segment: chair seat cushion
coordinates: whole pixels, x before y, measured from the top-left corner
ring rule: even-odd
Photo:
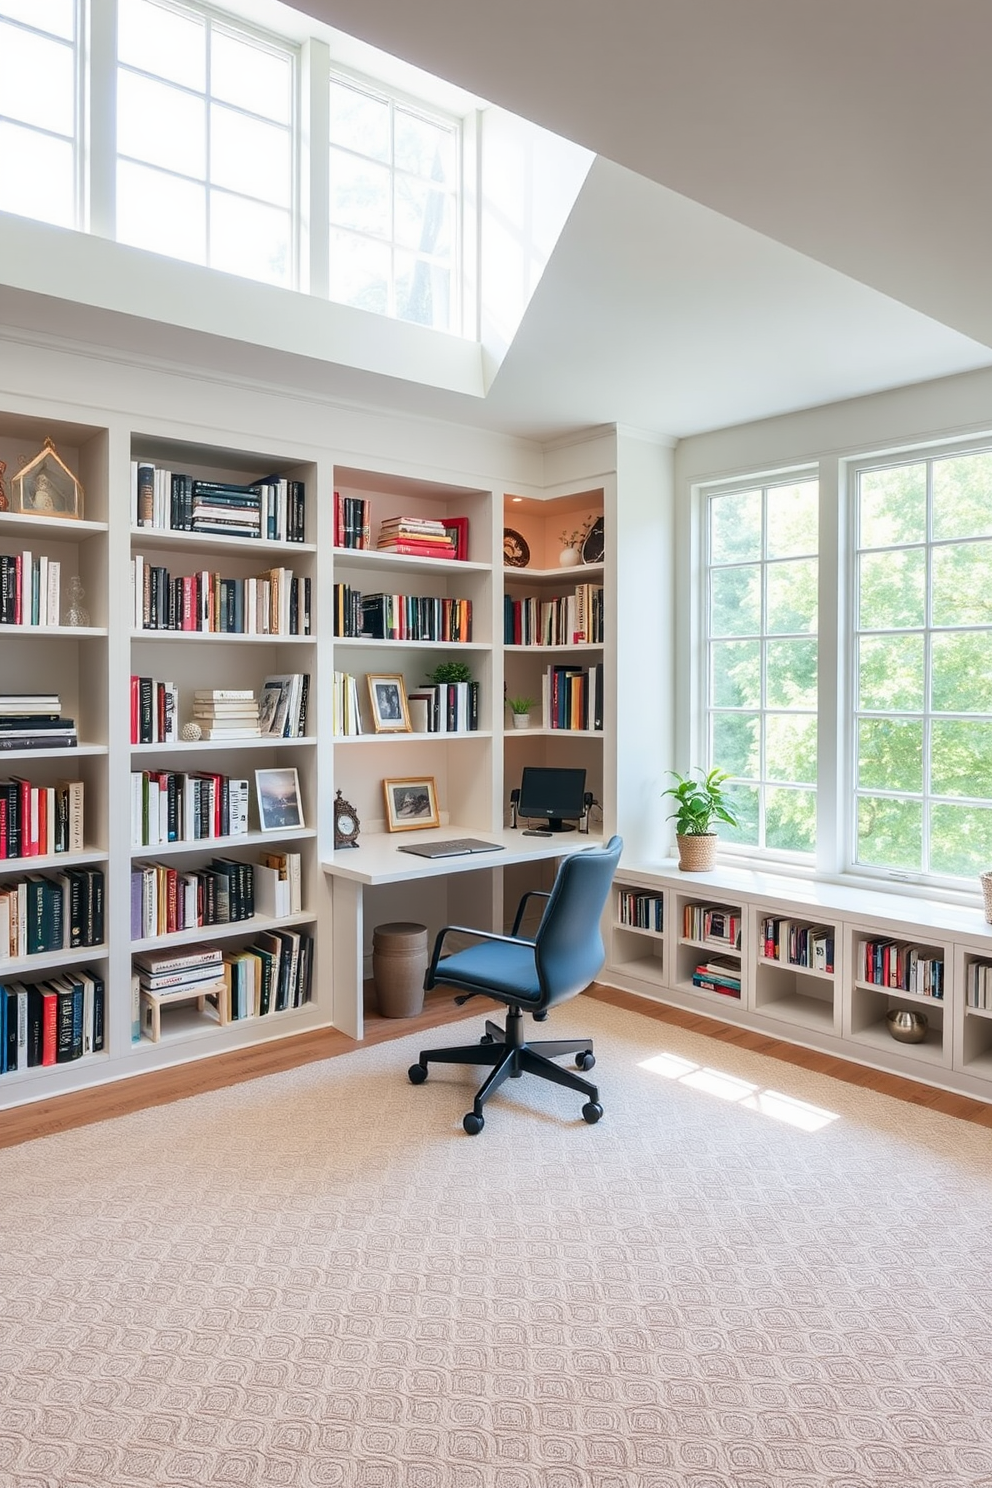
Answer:
[[[501,942],[489,943],[483,942],[441,960],[436,968],[436,981],[471,990],[477,988],[498,997],[502,994],[509,1000],[517,999],[526,1004],[540,1002],[541,994],[533,947],[529,945],[512,945]]]

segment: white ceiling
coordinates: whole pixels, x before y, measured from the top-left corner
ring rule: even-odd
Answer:
[[[992,4],[987,0],[593,0],[417,0],[292,0],[295,7],[596,151],[599,156],[484,407],[451,394],[382,387],[382,400],[546,439],[589,424],[616,422],[677,436],[992,364],[992,193],[992,93],[986,78],[992,49]]]

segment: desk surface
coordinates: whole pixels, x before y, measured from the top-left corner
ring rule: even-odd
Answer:
[[[337,850],[320,865],[327,874],[367,885],[383,884],[493,868],[535,860],[563,857],[603,842],[600,834],[559,833],[549,837],[524,837],[522,829],[505,829],[492,832],[449,825],[443,828],[411,832],[370,834],[361,838],[357,848]],[[466,837],[490,841],[504,849],[490,853],[463,854],[436,859],[428,859],[398,851],[399,847],[425,841],[437,841]]]

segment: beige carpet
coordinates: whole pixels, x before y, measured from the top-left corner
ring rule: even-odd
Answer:
[[[546,1036],[593,1032],[605,1120],[586,1127],[574,1095],[525,1077],[496,1096],[480,1137],[462,1134],[472,1075],[438,1067],[424,1087],[409,1086],[405,1071],[421,1044],[456,1042],[480,1031],[479,1020],[0,1152],[2,1311],[0,1338],[0,1485],[4,1488],[242,1488],[876,1488],[992,1486],[992,1133],[584,999],[549,1019]]]

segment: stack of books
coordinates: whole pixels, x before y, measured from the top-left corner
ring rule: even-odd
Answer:
[[[157,1042],[161,1031],[161,1008],[171,1002],[178,1003],[193,997],[204,1000],[209,996],[217,1008],[220,1022],[226,1022],[226,990],[222,976],[222,954],[219,948],[193,947],[173,954],[168,951],[148,953],[134,957],[132,972],[132,1041],[137,1041],[142,1035]]]
[[[714,958],[696,965],[692,978],[692,986],[740,999],[741,994],[741,970],[740,965],[721,958]]]
[[[233,740],[260,736],[259,705],[255,692],[251,689],[203,689],[194,691],[192,718],[201,727],[201,735],[204,740]]]
[[[0,694],[0,751],[33,750],[78,746],[78,739],[74,719],[61,717],[61,701],[59,695],[54,693],[38,694],[21,693],[17,694]]]
[[[377,544],[378,549],[404,555],[434,558],[455,558],[457,554],[456,540],[440,520],[405,516],[388,518],[381,523]]]

